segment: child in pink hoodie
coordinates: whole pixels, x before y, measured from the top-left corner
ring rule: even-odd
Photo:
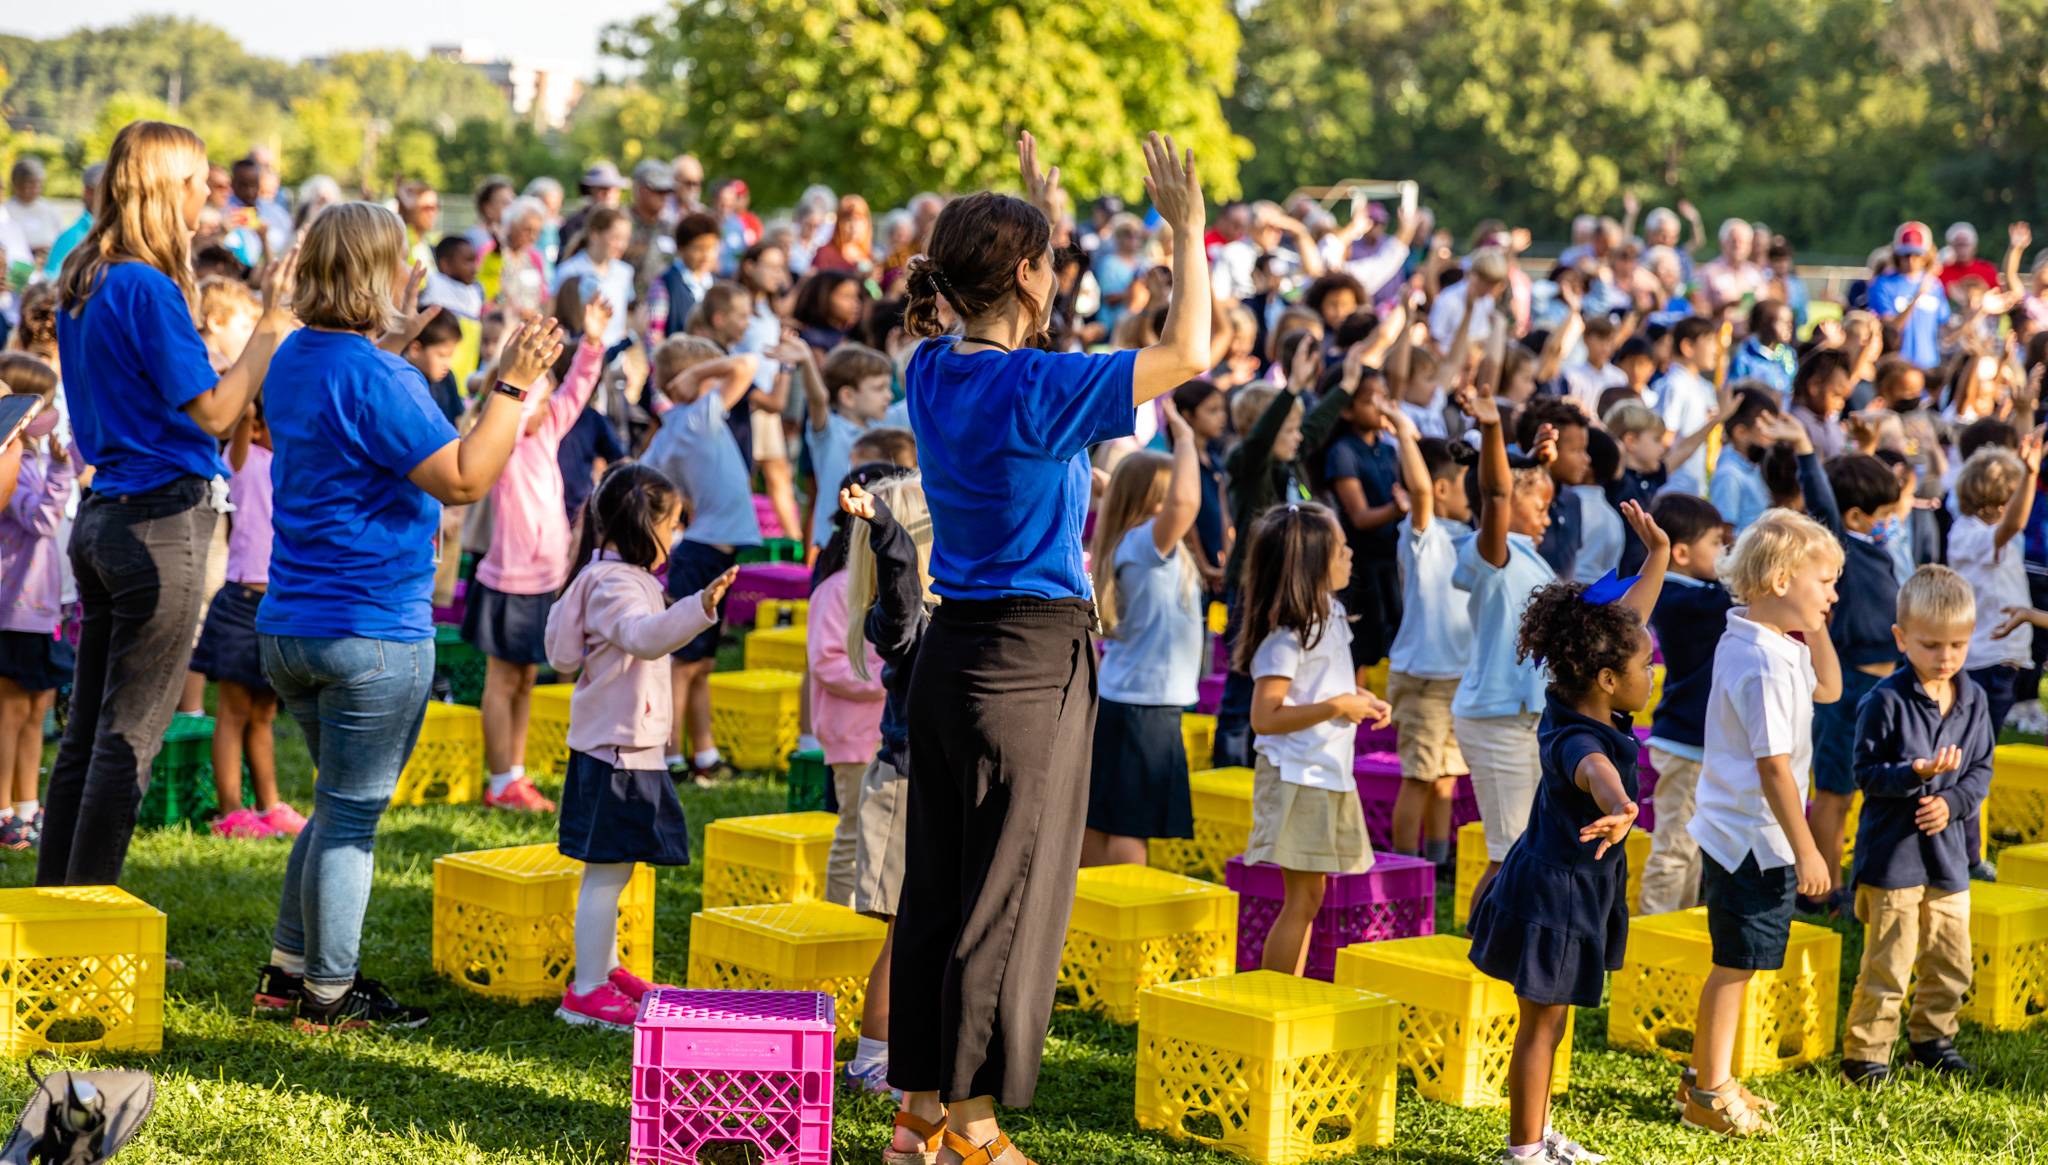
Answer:
[[[583,307],[584,334],[565,375],[557,366],[558,387],[551,396],[536,392],[527,400],[524,426],[489,500],[494,509],[491,545],[478,567],[463,618],[462,636],[487,657],[485,684],[480,704],[489,784],[482,799],[487,807],[522,812],[552,812],[556,806],[535,790],[520,761],[525,751],[531,691],[546,654],[543,638],[553,598],[570,572],[570,531],[563,500],[564,483],[558,462],[559,445],[580,416],[602,369],[604,335],[614,307],[598,295]]]
[[[689,860],[686,821],[663,758],[673,715],[669,654],[714,624],[718,602],[737,574],[730,569],[699,592],[668,605],[662,583],[651,573],[665,562],[681,518],[682,501],[676,487],[656,469],[628,461],[609,470],[589,501],[578,566],[547,618],[544,647],[550,665],[564,674],[581,671],[570,700],[569,757],[559,824],[559,852],[585,863],[575,921],[576,968],[557,1014],[568,1023],[631,1030],[639,1000],[653,986],[618,967],[616,924],[618,901],[637,863],[684,866]]]

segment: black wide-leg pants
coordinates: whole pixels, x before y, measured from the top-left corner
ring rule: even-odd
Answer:
[[[1089,639],[1093,608],[1082,599],[945,600],[936,609],[915,663],[908,700],[910,771],[905,875],[895,935],[891,990],[890,1083],[901,1090],[938,1091],[947,1103],[988,1094],[1007,1107],[1027,1107],[1035,1090],[1071,907],[1087,810],[1096,689],[1096,658]]]

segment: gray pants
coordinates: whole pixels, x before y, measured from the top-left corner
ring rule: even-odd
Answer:
[[[190,475],[149,493],[117,497],[93,493],[80,507],[69,546],[83,612],[70,716],[45,795],[45,827],[38,860],[37,885],[110,885],[118,882],[154,760],[176,707],[193,648],[208,548],[219,515],[206,503],[207,483]]]

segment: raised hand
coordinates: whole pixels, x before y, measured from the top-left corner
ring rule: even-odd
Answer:
[[[1619,508],[1622,516],[1636,533],[1652,557],[1660,551],[1668,551],[1670,544],[1669,536],[1637,501],[1630,500],[1623,502]]]
[[[2022,250],[2031,245],[2032,241],[2031,227],[2029,223],[2022,221],[2011,224],[2009,228],[2009,246]]]
[[[1346,351],[1342,359],[1340,384],[1348,392],[1354,391],[1362,378],[1362,371],[1365,357],[1369,348],[1369,341],[1359,341],[1350,346]],[[1304,343],[1303,348],[1311,346]]]
[[[419,334],[430,320],[442,310],[439,306],[431,306],[423,311],[417,309],[418,299],[427,274],[427,268],[422,264],[414,264],[410,269],[401,302],[398,320],[378,341],[378,346],[387,351],[400,354]]]
[[[1922,758],[1914,760],[1911,765],[1913,772],[1924,780],[1934,776],[1957,770],[1962,766],[1962,753],[1957,745],[1947,745],[1938,749],[1932,758]]]
[[[1633,217],[1640,211],[1641,205],[1640,196],[1631,188],[1623,190],[1622,199],[1623,206],[1626,215]]]
[[[1793,445],[1796,453],[1803,455],[1813,451],[1811,438],[1805,427],[1797,418],[1787,414],[1780,413],[1760,418],[1759,427],[1765,436],[1774,443],[1781,442]]]
[[[728,589],[737,578],[737,566],[729,569],[705,587],[700,593],[702,608],[707,617],[716,619],[718,604]]]
[[[1058,166],[1053,166],[1049,173],[1041,170],[1038,155],[1038,144],[1034,136],[1027,131],[1022,134],[1017,144],[1020,170],[1028,201],[1045,213],[1049,220],[1055,219],[1059,211],[1060,187],[1060,171]]]
[[[1458,394],[1457,402],[1462,411],[1473,418],[1479,427],[1495,427],[1502,423],[1497,401],[1489,394],[1469,387]]]
[[[1636,802],[1629,801],[1620,806],[1617,812],[1601,817],[1581,829],[1580,842],[1599,841],[1593,858],[1597,861],[1602,858],[1609,849],[1622,843],[1626,838],[1639,812]]]
[[[1547,465],[1557,458],[1557,432],[1552,425],[1545,424],[1539,427],[1533,438],[1532,447],[1528,452],[1531,458],[1540,464]]]
[[[874,498],[862,485],[856,482],[840,491],[840,509],[850,515],[872,521],[876,515]]]
[[[2037,427],[2022,437],[2019,452],[2019,456],[2029,473],[2038,475],[2043,455],[2044,431],[2042,427]]]
[[[603,342],[602,338],[614,314],[614,307],[606,297],[601,294],[595,294],[585,304],[583,310],[583,334],[586,342],[601,346]]]
[[[531,319],[520,325],[503,347],[499,358],[498,379],[517,389],[527,389],[545,371],[553,366],[561,351],[562,343],[560,327],[552,317]]]
[[[1676,207],[1680,215],[1689,221],[1697,221],[1700,217],[1699,210],[1687,199],[1682,197],[1676,202]]]
[[[1311,338],[1303,341],[1297,346],[1288,370],[1287,391],[1297,395],[1311,387],[1319,376],[1322,363],[1321,345]]]
[[[1149,198],[1162,217],[1176,231],[1190,231],[1190,237],[1200,238],[1206,224],[1206,214],[1193,149],[1181,151],[1171,136],[1154,131],[1147,138],[1143,145],[1148,172],[1144,182]]]
[[[1196,440],[1193,430],[1181,413],[1169,403],[1164,410],[1171,445],[1177,449],[1184,443],[1192,443]]]
[[[271,260],[258,275],[264,315],[274,326],[292,327],[296,322],[291,314],[289,305],[295,288],[297,259],[300,252],[299,244],[295,243],[283,256]]]

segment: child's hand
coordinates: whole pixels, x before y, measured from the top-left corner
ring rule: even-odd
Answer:
[[[1370,345],[1369,341],[1359,341],[1348,348],[1343,356],[1341,368],[1340,383],[1346,392],[1354,392],[1361,380],[1364,360]]]
[[[700,599],[705,616],[716,619],[717,615],[717,605],[737,577],[737,567],[732,567],[704,588],[700,593]]]
[[[1177,449],[1186,443],[1191,445],[1195,439],[1193,430],[1177,408],[1173,407],[1170,402],[1164,410],[1171,446]]]
[[[1920,806],[1915,815],[1915,826],[1922,832],[1930,835],[1942,832],[1949,825],[1951,818],[1950,809],[1946,800],[1939,796],[1924,796],[1918,799]]]
[[[283,256],[271,261],[257,274],[265,320],[275,327],[288,329],[297,325],[289,307],[296,280],[296,264],[300,249],[299,244],[295,243]]]
[[[1372,728],[1383,728],[1390,722],[1393,712],[1391,704],[1360,686],[1354,693],[1370,702],[1374,709],[1370,716]]]
[[[595,294],[583,307],[583,329],[584,341],[595,346],[603,346],[603,336],[614,314],[614,307],[606,297],[601,294]]]
[[[1797,892],[1810,898],[1820,898],[1829,893],[1832,883],[1826,862],[1815,848],[1809,847],[1809,851],[1795,860]]]
[[[1912,770],[1924,780],[1931,777],[1959,769],[1962,764],[1961,749],[1953,744],[1939,748],[1933,758],[1920,758],[1912,762]]]
[[[2048,622],[2048,612],[2043,612],[2029,607],[2017,606],[2004,606],[2001,611],[2001,621],[1991,634],[1992,639],[2002,639],[2022,625],[2042,625]]]
[[[1557,458],[1557,433],[1554,427],[1548,424],[1541,425],[1535,434],[1529,456],[1538,463],[1547,466]]]
[[[2037,427],[2022,437],[2018,454],[2030,475],[2038,475],[2043,457],[2043,427]]]
[[[1670,544],[1669,537],[1637,501],[1629,500],[1621,503],[1620,512],[1652,556],[1661,551],[1668,551]]]
[[[1321,371],[1322,357],[1320,344],[1311,337],[1300,341],[1289,366],[1286,391],[1298,395],[1312,386]]]
[[[1467,388],[1458,395],[1457,402],[1462,411],[1473,418],[1480,428],[1498,427],[1502,421],[1496,400],[1489,394],[1480,391],[1475,388]]]
[[[1602,858],[1610,848],[1623,842],[1632,828],[1640,810],[1634,801],[1623,802],[1616,812],[1600,818],[1583,828],[1580,833],[1580,842],[1599,841],[1594,856],[1596,861]]]
[[[876,516],[874,497],[858,482],[851,484],[840,492],[840,508],[847,514],[870,521],[874,520]]]
[[[1353,693],[1334,696],[1328,702],[1337,714],[1337,718],[1341,718],[1355,725],[1371,717],[1382,716],[1385,705],[1368,692],[1357,691]]]
[[[2032,244],[2032,237],[2030,224],[2026,222],[2014,222],[2009,227],[2009,246],[2023,250]]]
[[[1091,498],[1100,498],[1105,494],[1111,480],[1109,472],[1099,468],[1091,468]]]
[[[1773,443],[1787,443],[1793,445],[1796,454],[1803,455],[1813,452],[1811,439],[1805,427],[1796,417],[1781,413],[1763,418],[1758,423],[1764,434]]]
[[[499,379],[517,389],[527,389],[545,371],[553,366],[562,348],[560,326],[551,318],[536,318],[523,323],[506,343],[499,359]]]
[[[1384,402],[1389,406],[1382,409],[1383,426],[1398,438],[1411,441],[1419,440],[1419,431],[1412,420],[1402,408],[1392,402]]]
[[[396,321],[378,340],[378,347],[395,354],[402,354],[405,349],[420,333],[428,322],[443,310],[438,306],[431,306],[423,311],[418,309],[418,298],[427,274],[427,268],[422,264],[414,264],[410,269]]]

